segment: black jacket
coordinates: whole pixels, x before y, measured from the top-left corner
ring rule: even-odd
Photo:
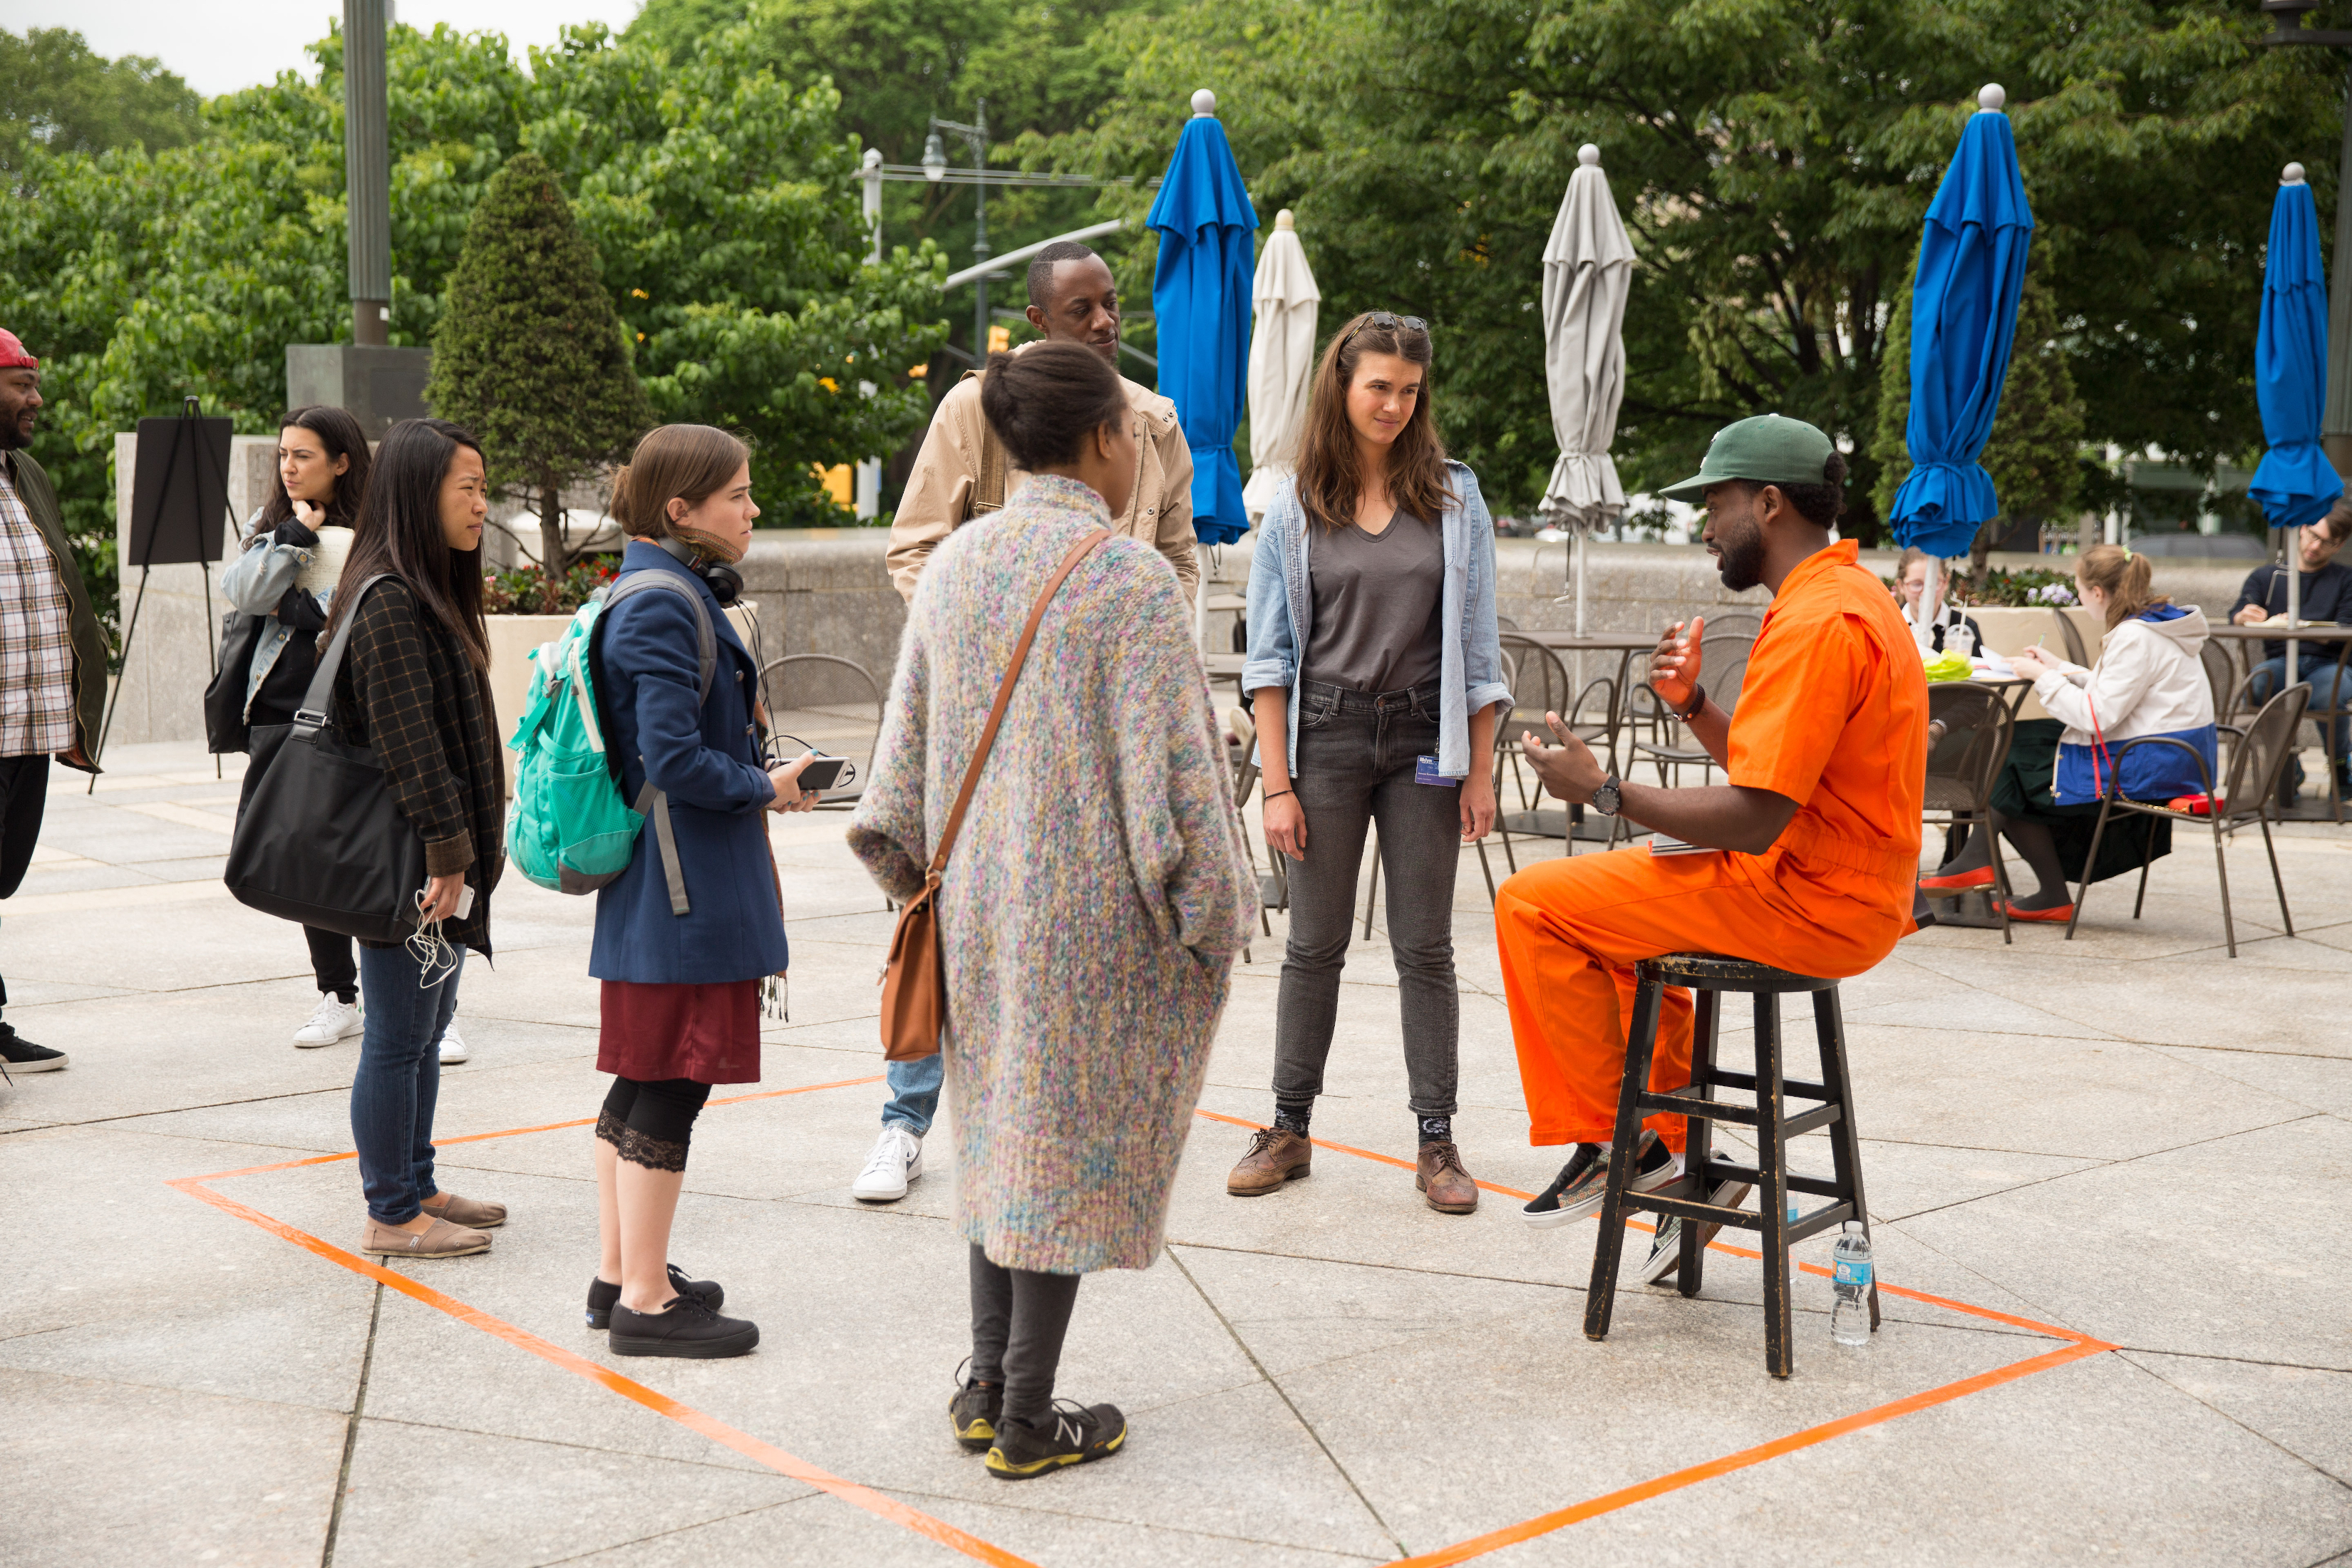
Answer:
[[[2318,571],[2302,573],[2299,605],[2301,619],[2352,624],[2352,568],[2340,562],[2331,562]],[[2262,605],[2272,614],[2284,615],[2287,608],[2288,585],[2284,566],[2267,563],[2251,572],[2230,615],[2232,621],[2239,611],[2252,604]],[[2264,658],[2284,659],[2284,641],[2267,641],[2263,644]],[[2307,659],[2316,652],[2332,659],[2334,651],[2315,644],[2302,644],[2303,654]]]
[[[82,755],[94,763],[105,707],[110,647],[92,608],[86,587],[67,537],[56,492],[46,472],[25,450],[0,452],[0,462],[9,466],[16,489],[47,545],[69,602],[69,635],[74,658],[73,683],[77,736]]]

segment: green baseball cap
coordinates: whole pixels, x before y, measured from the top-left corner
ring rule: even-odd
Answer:
[[[1783,484],[1821,484],[1826,481],[1825,467],[1835,447],[1826,435],[1812,425],[1771,413],[1741,420],[1721,428],[1713,437],[1698,475],[1656,492],[1666,499],[1696,502],[1709,485],[1733,480]]]

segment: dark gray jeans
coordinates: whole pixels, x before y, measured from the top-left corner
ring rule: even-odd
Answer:
[[[1332,1037],[1368,823],[1377,823],[1390,936],[1400,984],[1403,1042],[1412,1110],[1416,1117],[1454,1114],[1458,1072],[1458,999],[1451,935],[1454,892],[1459,855],[1459,790],[1415,783],[1416,758],[1438,750],[1437,688],[1376,695],[1302,680],[1297,765],[1292,779],[1307,825],[1306,858],[1289,864],[1290,921],[1277,1005],[1274,1088],[1277,1104],[1305,1105],[1319,1095]]]

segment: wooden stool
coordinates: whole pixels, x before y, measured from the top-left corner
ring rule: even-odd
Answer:
[[[1773,1376],[1789,1377],[1793,1366],[1789,1291],[1789,1247],[1852,1218],[1869,1227],[1836,983],[1718,954],[1680,953],[1642,962],[1584,1322],[1588,1339],[1607,1338],[1628,1215],[1639,1210],[1682,1218],[1677,1287],[1686,1299],[1699,1293],[1705,1253],[1699,1231],[1709,1223],[1760,1232],[1763,1253],[1766,1365]],[[1686,1091],[1648,1092],[1664,985],[1686,985],[1696,993],[1691,1083]],[[1628,1191],[1641,1124],[1660,1110],[1686,1117],[1685,1175],[1652,1193]],[[1812,993],[1821,1072],[1819,1083],[1784,1079],[1780,994]],[[1735,1072],[1716,1066],[1719,992],[1749,993],[1755,997],[1755,1073]],[[1834,1173],[1828,1179],[1793,1174],[1786,1168],[1789,1139],[1829,1126]],[[1756,1128],[1758,1163],[1750,1168],[1712,1155],[1709,1127],[1715,1121]],[[1759,1212],[1715,1206],[1707,1195],[1723,1182],[1748,1183],[1759,1194]],[[1792,1221],[1786,1216],[1790,1192],[1831,1199],[1829,1204]],[[1753,1107],[1717,1101],[1718,1087],[1751,1091]],[[1817,1102],[1812,1109],[1789,1115],[1784,1103],[1789,1097]],[[1872,1330],[1880,1322],[1874,1273],[1869,1299]]]

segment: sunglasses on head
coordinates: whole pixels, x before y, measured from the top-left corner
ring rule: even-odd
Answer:
[[[1387,331],[1401,330],[1426,334],[1428,330],[1427,323],[1421,318],[1414,316],[1399,316],[1384,310],[1368,312],[1351,328],[1343,342],[1343,345],[1366,325]]]

